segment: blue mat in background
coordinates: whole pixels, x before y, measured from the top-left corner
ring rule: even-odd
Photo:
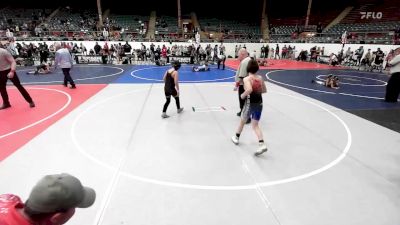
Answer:
[[[70,72],[71,76],[77,84],[107,84],[112,82],[128,70],[130,70],[132,67],[109,65],[75,65]],[[18,68],[17,73],[22,83],[27,84],[37,85],[41,85],[62,84],[64,76],[60,68],[49,74],[43,75],[39,75],[27,74],[28,71],[33,71],[36,69],[33,67],[26,67],[22,68]]]
[[[210,66],[210,71],[200,72],[192,72],[192,66],[187,65],[183,65],[179,71],[179,78],[180,82],[185,83],[194,83],[217,82],[233,82],[235,74],[235,71],[225,67],[225,70],[219,70],[214,66]],[[168,66],[135,66],[135,67],[115,81],[114,83],[161,83],[164,75],[167,70],[172,67]]]

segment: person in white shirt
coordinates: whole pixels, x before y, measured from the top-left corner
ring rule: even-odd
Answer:
[[[257,54],[256,50],[254,50],[251,56],[254,60],[257,60]]]
[[[394,55],[393,59],[389,62],[390,67],[391,65],[390,72],[391,76],[388,82],[386,89],[385,101],[388,102],[397,102],[400,92],[400,47],[395,50],[394,51]]]
[[[72,89],[76,89],[76,86],[71,76],[70,75],[70,71],[73,65],[73,60],[71,55],[68,49],[66,48],[62,48],[60,43],[56,43],[55,46],[56,51],[55,56],[55,67],[54,71],[58,66],[62,69],[64,76],[64,81],[63,85],[66,87],[68,86],[68,82],[69,82],[71,86],[70,88]]]
[[[103,37],[106,39],[104,40],[108,40],[109,34],[109,33],[104,27],[103,32]]]
[[[10,41],[13,37],[13,32],[12,32],[8,29],[7,28],[6,36]]]
[[[196,42],[196,44],[200,44],[200,34],[197,32],[195,36]]]

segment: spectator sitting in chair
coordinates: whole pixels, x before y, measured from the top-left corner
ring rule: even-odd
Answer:
[[[339,60],[336,54],[332,53],[330,57],[329,65],[330,64],[332,66],[337,66],[339,64]]]

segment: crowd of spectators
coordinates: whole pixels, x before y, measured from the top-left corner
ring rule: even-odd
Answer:
[[[221,42],[254,43],[265,42],[263,33],[257,24],[226,20],[208,19],[201,19],[201,25],[197,30],[192,27],[184,26],[181,31],[177,25],[176,18],[167,16],[158,17],[156,21],[154,35],[150,35],[151,38],[147,39],[148,25],[148,20],[145,16],[123,15],[110,15],[103,18],[103,27],[99,25],[98,16],[95,10],[86,10],[64,7],[56,10],[44,9],[14,9],[6,8],[0,10],[0,39],[19,38],[25,40],[56,40],[65,41],[82,40],[101,41],[105,40],[114,41],[187,41],[194,38],[195,33],[200,30],[206,32],[208,36],[203,40],[207,42]],[[382,26],[391,28],[390,32],[382,32],[378,23],[369,26],[357,24],[337,25],[325,32],[321,23],[306,27],[298,25],[294,26],[281,26],[270,24],[269,29],[269,42],[284,43],[340,43],[342,29],[348,29],[347,36],[347,43],[368,44],[400,44],[400,22],[385,22]]]

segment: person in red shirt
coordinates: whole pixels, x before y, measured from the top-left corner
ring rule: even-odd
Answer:
[[[75,208],[85,208],[89,207],[94,203],[96,196],[95,191],[91,188],[82,186],[81,182],[77,178],[67,174],[57,174],[53,175],[48,175],[41,179],[33,188],[28,199],[24,204],[18,196],[11,194],[6,194],[0,195],[0,225],[59,225],[64,224],[71,219],[75,212]]]
[[[167,49],[164,45],[161,52],[162,57],[165,58],[167,57]]]
[[[161,57],[163,62],[168,62],[167,57],[167,49],[164,44],[163,47],[161,51]]]

